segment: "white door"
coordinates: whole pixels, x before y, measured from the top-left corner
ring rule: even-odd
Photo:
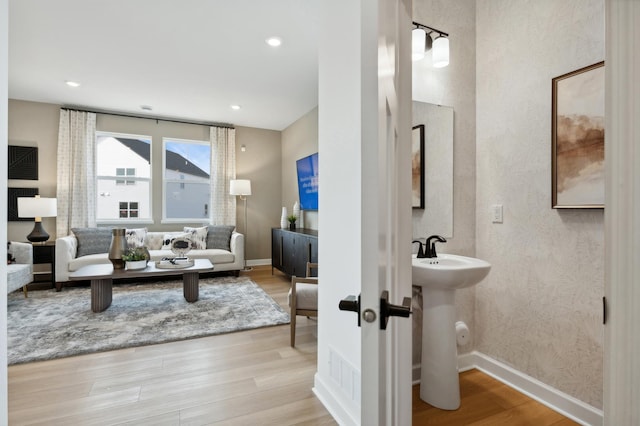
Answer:
[[[411,186],[410,143],[411,121],[411,63],[410,59],[411,1],[394,0],[363,1],[362,34],[363,127],[362,158],[362,274],[361,294],[362,382],[361,417],[363,425],[411,425],[411,318],[390,317],[386,331],[380,329],[380,322],[384,321],[380,306],[381,292],[389,291],[389,303],[401,305],[404,297],[411,297]],[[377,320],[366,322],[367,309],[373,311]]]

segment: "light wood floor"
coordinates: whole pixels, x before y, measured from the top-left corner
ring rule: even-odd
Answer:
[[[118,424],[141,425],[333,425],[337,424],[311,391],[316,365],[316,322],[299,316],[295,350],[289,346],[289,325],[280,326],[210,337],[14,366],[9,367],[9,425],[109,425]],[[458,411],[450,412],[438,410],[419,400],[417,386],[413,389],[413,425],[563,425],[576,424],[476,370],[461,375],[462,408]],[[271,276],[271,267],[258,267],[247,274],[286,309],[289,280],[277,271]]]

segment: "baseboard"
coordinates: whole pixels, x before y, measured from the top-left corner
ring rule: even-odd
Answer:
[[[458,355],[458,370],[462,372],[475,368],[503,383],[582,425],[603,425],[603,411],[589,405],[544,383],[482,353],[475,351],[474,352]],[[413,383],[417,385],[420,381],[420,365],[414,365],[412,372]]]
[[[344,426],[355,426],[359,425],[358,419],[353,418],[351,414],[342,405],[334,396],[336,389],[330,389],[316,371],[314,378],[314,383],[313,392],[338,424]]]
[[[256,266],[271,265],[271,258],[267,258],[269,259],[259,259],[247,260],[246,262],[247,266]]]

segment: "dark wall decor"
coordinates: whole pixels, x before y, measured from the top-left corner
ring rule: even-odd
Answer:
[[[8,221],[29,221],[33,222],[35,218],[18,218],[18,210],[17,201],[18,197],[32,197],[39,194],[39,188],[13,188],[9,187],[8,190],[8,212],[7,217]]]
[[[604,100],[605,92],[604,61],[552,79],[552,208],[603,208],[605,199],[604,167],[605,134],[604,136],[605,104]]]
[[[425,209],[425,134],[425,125],[421,124],[413,127],[412,131],[412,207],[415,209]]]
[[[8,145],[8,179],[38,180],[38,147],[31,147]]]

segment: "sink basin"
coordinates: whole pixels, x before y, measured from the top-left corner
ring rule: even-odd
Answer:
[[[480,259],[450,254],[438,254],[436,258],[417,258],[414,254],[412,260],[412,284],[428,288],[445,290],[449,289],[454,290],[469,287],[475,285],[487,276],[490,270],[491,266],[488,262]]]
[[[467,288],[478,283],[488,275],[491,265],[484,260],[451,254],[438,254],[436,258],[422,258],[412,257],[412,284],[422,287],[423,305],[420,398],[433,406],[446,410],[457,410],[460,405],[460,395],[457,362],[455,294],[457,289]]]

